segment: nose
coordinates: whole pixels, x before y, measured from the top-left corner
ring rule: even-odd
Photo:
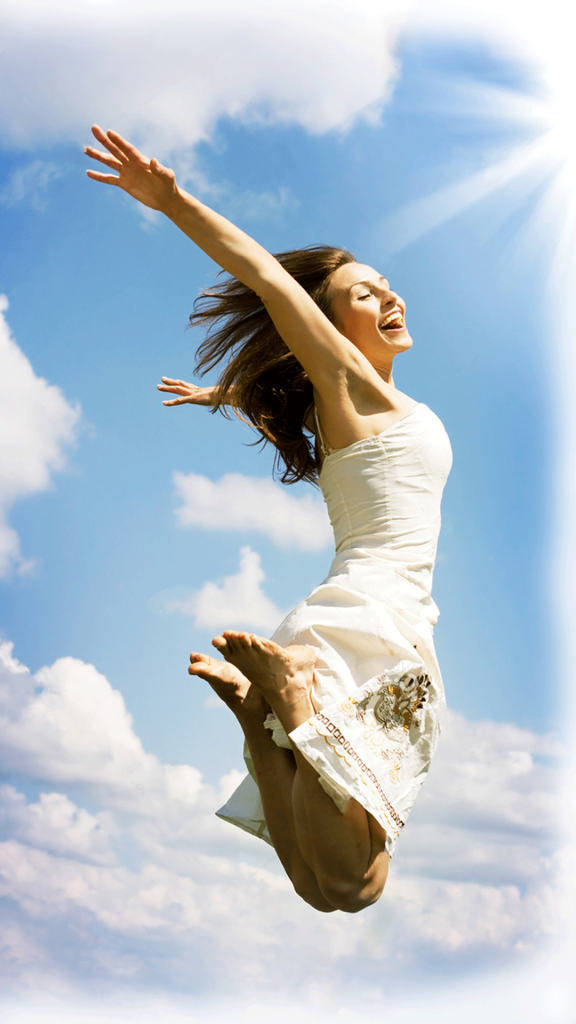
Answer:
[[[381,305],[384,310],[388,307],[393,307],[398,304],[398,295],[389,289],[383,289],[381,301]]]

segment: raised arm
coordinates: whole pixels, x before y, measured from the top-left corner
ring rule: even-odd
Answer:
[[[354,380],[373,384],[386,401],[390,390],[390,403],[394,406],[394,390],[388,388],[362,353],[332,325],[313,300],[272,255],[240,229],[177,186],[174,172],[147,158],[114,131],[104,132],[96,126],[91,131],[108,152],[104,153],[87,146],[86,153],[115,173],[104,173],[89,169],[87,174],[95,180],[121,187],[141,203],[166,215],[197,245],[221,267],[257,293],[265,305],[279,333],[306,371],[319,394],[333,403],[336,392],[342,394],[343,378],[346,392]]]

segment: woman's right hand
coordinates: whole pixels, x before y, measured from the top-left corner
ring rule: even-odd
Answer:
[[[172,406],[188,404],[211,407],[214,403],[214,393],[216,389],[213,387],[200,387],[193,384],[177,379],[162,377],[162,384],[157,385],[158,391],[168,392],[180,396],[173,399],[163,401],[163,405],[168,406]]]

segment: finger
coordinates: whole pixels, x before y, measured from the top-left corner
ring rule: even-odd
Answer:
[[[94,180],[106,183],[115,185],[119,185],[120,181],[119,177],[116,175],[107,175],[100,172],[94,171],[91,169],[86,170],[87,175]]]
[[[125,156],[131,159],[138,159],[150,164],[149,158],[146,157],[130,143],[117,133],[110,129],[107,133],[108,138],[116,149]]]
[[[105,133],[98,125],[93,125],[91,130],[96,139],[108,149],[120,162],[124,163],[126,162],[126,158],[122,151],[112,142],[107,133]]]
[[[196,388],[196,385],[191,384],[180,379],[174,379],[163,376],[161,379],[163,383],[177,385],[190,388]]]
[[[204,390],[188,383],[179,381],[174,381],[169,383],[156,385],[158,390],[167,391],[172,391],[179,394],[199,394]]]
[[[188,403],[191,401],[189,397],[181,397],[183,398],[178,398],[170,400],[165,400],[162,404],[166,406],[172,406],[184,404]]]
[[[95,149],[89,146],[84,146],[84,153],[90,157],[98,161],[115,170],[120,171],[124,165],[114,157],[110,156]]]

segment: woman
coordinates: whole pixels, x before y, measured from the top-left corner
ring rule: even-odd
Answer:
[[[258,428],[263,439],[271,441],[285,467],[283,481],[318,478],[335,531],[336,555],[328,577],[282,624],[271,641],[239,631],[225,631],[212,641],[224,661],[193,652],[189,672],[206,680],[235,714],[244,732],[249,776],[218,814],[272,843],[298,895],[319,911],[356,912],[377,901],[384,887],[391,852],[429,765],[438,735],[436,712],[444,697],[431,636],[438,610],[429,596],[440,521],[440,495],[451,465],[450,445],[441,423],[429,409],[396,390],[392,377],[393,358],[413,344],[405,324],[405,305],[375,269],[357,263],[347,251],[318,246],[274,257],[232,224],[177,187],[174,172],[145,157],[117,134],[92,128],[105,153],[86,146],[86,153],[113,173],[87,171],[92,179],[121,187],[146,206],[161,211],[232,277],[204,293],[192,322],[207,322],[213,329],[199,349],[199,366],[204,372],[228,356],[229,361],[216,388],[201,388],[164,377],[159,389],[179,396],[164,404],[233,405]]]

